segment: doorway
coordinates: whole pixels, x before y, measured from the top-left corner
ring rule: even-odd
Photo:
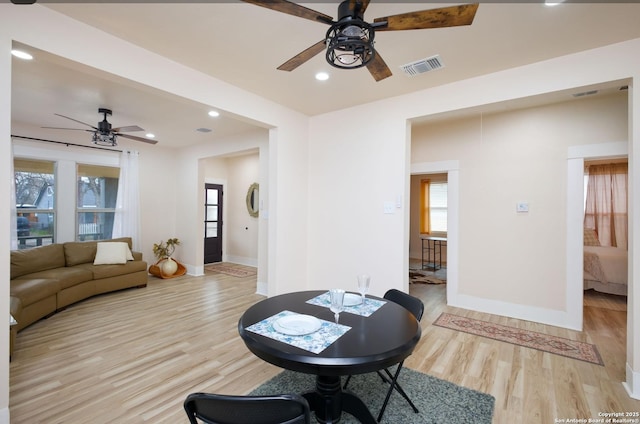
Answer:
[[[223,186],[218,184],[211,184],[207,183],[205,186],[205,211],[204,232],[205,236],[204,241],[204,263],[207,264],[222,261],[222,251],[223,241],[222,237],[223,233],[222,229],[223,223]]]

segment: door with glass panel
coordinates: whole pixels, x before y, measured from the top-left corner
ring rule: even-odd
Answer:
[[[204,251],[204,263],[222,262],[222,232],[223,186],[216,184],[205,184],[205,228]]]

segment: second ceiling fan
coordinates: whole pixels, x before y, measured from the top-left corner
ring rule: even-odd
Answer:
[[[369,0],[345,0],[338,7],[338,18],[335,22],[332,17],[286,0],[242,0],[249,3],[291,15],[330,25],[325,37],[321,40],[279,66],[278,70],[291,71],[326,49],[326,59],[333,66],[345,69],[351,69],[366,66],[375,80],[379,81],[392,75],[391,71],[381,56],[374,48],[375,32],[419,29],[442,28],[469,25],[473,22],[478,4],[470,4],[432,9],[376,18],[372,23],[364,22],[364,14],[369,4]]]

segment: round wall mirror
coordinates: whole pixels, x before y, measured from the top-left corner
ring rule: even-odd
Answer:
[[[259,183],[253,183],[249,188],[247,193],[246,200],[247,209],[250,216],[254,217],[258,217],[259,213]]]

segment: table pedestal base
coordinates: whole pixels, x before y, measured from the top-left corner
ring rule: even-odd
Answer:
[[[315,412],[315,416],[319,423],[326,424],[335,424],[339,422],[343,411],[352,415],[358,419],[362,424],[376,424],[378,423],[362,400],[355,394],[347,391],[343,391],[340,376],[317,376],[316,383],[316,391],[306,393],[303,395],[308,402],[311,410]]]

